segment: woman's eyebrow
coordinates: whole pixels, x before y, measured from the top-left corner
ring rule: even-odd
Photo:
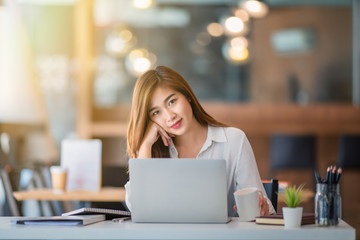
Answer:
[[[175,95],[177,94],[174,93],[172,94],[171,94],[167,97],[165,98],[163,102],[166,103],[169,99]],[[157,106],[153,107],[150,109],[149,108],[149,113],[157,108],[155,107]]]
[[[166,103],[169,99],[175,95],[175,93],[172,93],[174,94],[170,94],[168,97],[167,96],[163,102]]]

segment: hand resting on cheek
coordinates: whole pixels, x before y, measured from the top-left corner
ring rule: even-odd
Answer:
[[[150,121],[145,132],[145,134],[139,150],[139,156],[140,158],[151,157],[151,149],[153,145],[158,139],[160,136],[165,146],[170,146],[171,142],[170,138],[175,136],[171,134],[169,134],[159,125],[153,121]]]

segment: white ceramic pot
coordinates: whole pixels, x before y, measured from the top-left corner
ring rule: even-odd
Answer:
[[[297,228],[301,226],[301,222],[302,218],[303,208],[301,207],[292,208],[288,207],[283,207],[282,209],[283,213],[285,228]]]

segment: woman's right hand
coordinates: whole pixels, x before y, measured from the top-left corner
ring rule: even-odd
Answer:
[[[150,121],[145,132],[145,134],[139,150],[139,158],[151,158],[151,153],[152,145],[157,141],[160,136],[165,146],[169,146],[171,142],[169,134],[159,125],[156,123],[152,121]]]

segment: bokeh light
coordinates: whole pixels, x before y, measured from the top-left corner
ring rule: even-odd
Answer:
[[[249,1],[241,2],[240,3],[240,7],[244,8],[248,13],[251,17],[257,18],[261,18],[267,15],[268,11],[269,11],[268,6],[264,3],[260,1],[254,0],[247,0]]]
[[[247,63],[249,59],[249,55],[248,42],[246,38],[242,37],[234,37],[236,38],[231,38],[229,39],[225,42],[224,43],[222,47],[222,53],[225,59],[230,63],[234,65],[241,65]]]
[[[220,23],[224,30],[225,35],[231,37],[238,36],[242,35],[242,36],[247,34],[248,32],[248,23],[239,17],[232,15],[233,16],[225,15],[220,19]]]
[[[135,8],[142,9],[149,8],[152,4],[152,0],[133,0],[133,5]]]
[[[156,57],[155,55],[144,48],[139,48],[131,51],[128,55],[125,60],[125,65],[128,72],[133,76],[137,77],[139,76],[146,71],[152,68],[154,65],[156,61]]]
[[[219,37],[223,35],[224,31],[221,25],[221,24],[214,22],[212,23],[210,23],[207,27],[207,31],[211,36],[215,37]]]
[[[112,55],[119,56],[123,56],[137,43],[137,39],[136,38],[131,31],[125,28],[121,28],[113,31],[106,37],[105,47],[108,53]]]
[[[227,30],[233,33],[240,33],[244,28],[244,24],[243,20],[237,17],[233,16],[228,18],[225,21],[225,26],[226,30]]]

